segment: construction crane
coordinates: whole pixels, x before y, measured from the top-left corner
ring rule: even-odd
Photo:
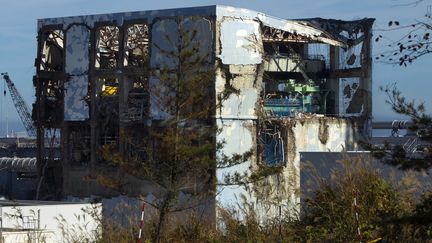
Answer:
[[[28,107],[24,100],[16,88],[14,84],[10,78],[7,72],[1,74],[7,85],[10,94],[16,109],[27,132],[28,136],[32,137],[36,137],[36,129],[32,121],[31,115]],[[4,91],[4,95],[6,95],[6,91]]]

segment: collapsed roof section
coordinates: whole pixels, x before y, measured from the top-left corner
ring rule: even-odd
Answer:
[[[298,21],[306,22],[319,28],[329,33],[343,41],[349,46],[351,46],[356,43],[353,43],[351,38],[347,37],[347,33],[351,37],[365,31],[365,30],[370,28],[374,24],[375,19],[371,18],[365,18],[357,20],[348,21],[332,19],[314,18],[304,19]]]
[[[336,46],[346,47],[347,43],[337,37],[337,35],[332,35],[331,31],[319,27],[313,22],[325,20],[323,19],[299,20],[289,20],[273,17],[256,11],[245,9],[219,5],[211,6],[171,9],[117,13],[65,17],[38,19],[38,31],[45,26],[54,25],[62,25],[64,29],[76,24],[82,24],[88,28],[93,28],[96,23],[107,22],[116,23],[116,25],[122,25],[126,22],[145,18],[147,22],[151,22],[160,17],[187,16],[192,16],[196,15],[205,16],[216,16],[218,21],[226,17],[235,18],[247,18],[256,20],[262,23],[262,25],[270,28],[277,29],[290,35],[297,35],[309,39],[309,41],[315,41],[325,43]]]
[[[226,18],[251,19],[258,21],[265,28],[269,28],[277,30],[281,34],[275,37],[280,39],[282,41],[293,41],[297,42],[302,39],[309,42],[319,42],[341,47],[347,47],[346,43],[337,37],[337,35],[333,35],[325,30],[308,21],[287,20],[274,17],[258,12],[251,10],[226,6],[217,6],[217,20],[221,21]],[[300,38],[292,38],[296,36]]]

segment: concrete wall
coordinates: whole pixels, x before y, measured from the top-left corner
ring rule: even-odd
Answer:
[[[225,143],[221,151],[217,151],[217,156],[231,156],[235,154],[242,154],[255,149],[256,141],[256,123],[257,115],[255,107],[258,99],[262,76],[262,71],[259,64],[262,63],[263,50],[259,24],[252,16],[243,18],[232,16],[224,12],[218,15],[216,30],[216,40],[217,53],[221,53],[217,57],[216,83],[215,87],[217,100],[217,108],[216,113],[218,133],[216,139],[216,143]],[[221,206],[227,208],[235,205],[239,202],[242,195],[249,196],[244,187],[236,185],[225,185],[226,181],[225,177],[232,176],[235,172],[241,175],[250,174],[253,162],[256,158],[252,157],[247,162],[227,168],[217,170],[217,175],[218,183],[216,199]],[[219,11],[226,10],[220,7]]]
[[[284,137],[285,163],[281,167],[281,173],[273,175],[254,184],[251,195],[253,196],[256,202],[258,211],[264,219],[270,217],[275,217],[280,214],[296,217],[300,214],[300,191],[305,188],[301,188],[301,172],[300,161],[302,152],[330,152],[353,151],[360,150],[358,142],[366,138],[364,134],[364,120],[357,118],[336,118],[311,115],[304,115],[303,117],[299,117],[287,119],[278,119],[271,122],[278,124],[282,127],[282,137]]]
[[[356,150],[361,139],[367,140],[369,112],[369,97],[365,95],[358,98],[358,90],[369,86],[371,64],[369,59],[370,49],[361,49],[366,53],[366,59],[360,60],[361,55],[358,51],[358,46],[348,48],[350,52],[355,52],[357,58],[351,65],[341,64],[344,54],[339,54],[340,44],[336,40],[324,39],[319,40],[330,45],[336,54],[331,55],[329,47],[327,54],[328,60],[336,64],[327,63],[328,67],[333,66],[334,76],[327,77],[328,87],[336,93],[336,109],[338,117],[326,117],[322,115],[306,114],[299,114],[292,117],[269,117],[261,111],[261,93],[265,66],[263,42],[264,34],[258,24],[266,27],[273,28],[307,37],[313,30],[296,22],[286,22],[284,25],[278,21],[248,10],[240,11],[227,7],[218,8],[216,28],[217,71],[216,80],[217,109],[216,113],[218,130],[222,131],[217,136],[217,142],[225,142],[223,149],[217,153],[228,155],[239,154],[252,151],[254,155],[245,163],[217,171],[219,184],[217,198],[223,207],[240,206],[245,198],[248,203],[255,205],[261,216],[270,215],[276,216],[280,211],[293,215],[299,211],[300,196],[300,151],[331,151]],[[225,176],[235,174],[246,175],[266,163],[261,157],[259,136],[262,122],[277,123],[283,128],[285,163],[281,168],[282,173],[246,186],[223,186]],[[363,67],[361,72],[345,74],[342,69]],[[333,26],[336,36],[344,30],[339,26]],[[323,36],[323,33],[316,33],[314,37]],[[344,80],[338,80],[345,75],[349,75]],[[331,87],[332,79],[336,85]],[[356,105],[356,112],[351,110]],[[366,47],[370,41],[366,39]],[[355,76],[361,75],[362,79]],[[280,205],[284,205],[281,210]]]

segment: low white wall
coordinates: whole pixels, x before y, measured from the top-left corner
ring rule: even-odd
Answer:
[[[2,234],[6,242],[26,242],[29,237],[35,237],[46,242],[78,242],[87,241],[94,242],[101,233],[100,220],[96,219],[101,216],[102,204],[78,203],[66,203],[52,204],[52,201],[45,204],[36,202],[39,204],[31,203],[26,204],[24,203],[17,203],[16,206],[1,206],[2,228]]]

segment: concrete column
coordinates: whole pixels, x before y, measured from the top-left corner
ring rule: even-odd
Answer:
[[[341,107],[339,107],[339,98],[340,100],[339,87],[340,85],[339,78],[331,78],[327,79],[327,89],[328,89],[334,92],[335,96],[335,114],[340,114],[341,112]],[[334,46],[330,46],[329,54],[330,58],[330,72],[332,72],[339,69],[339,64],[340,54],[339,47]]]

